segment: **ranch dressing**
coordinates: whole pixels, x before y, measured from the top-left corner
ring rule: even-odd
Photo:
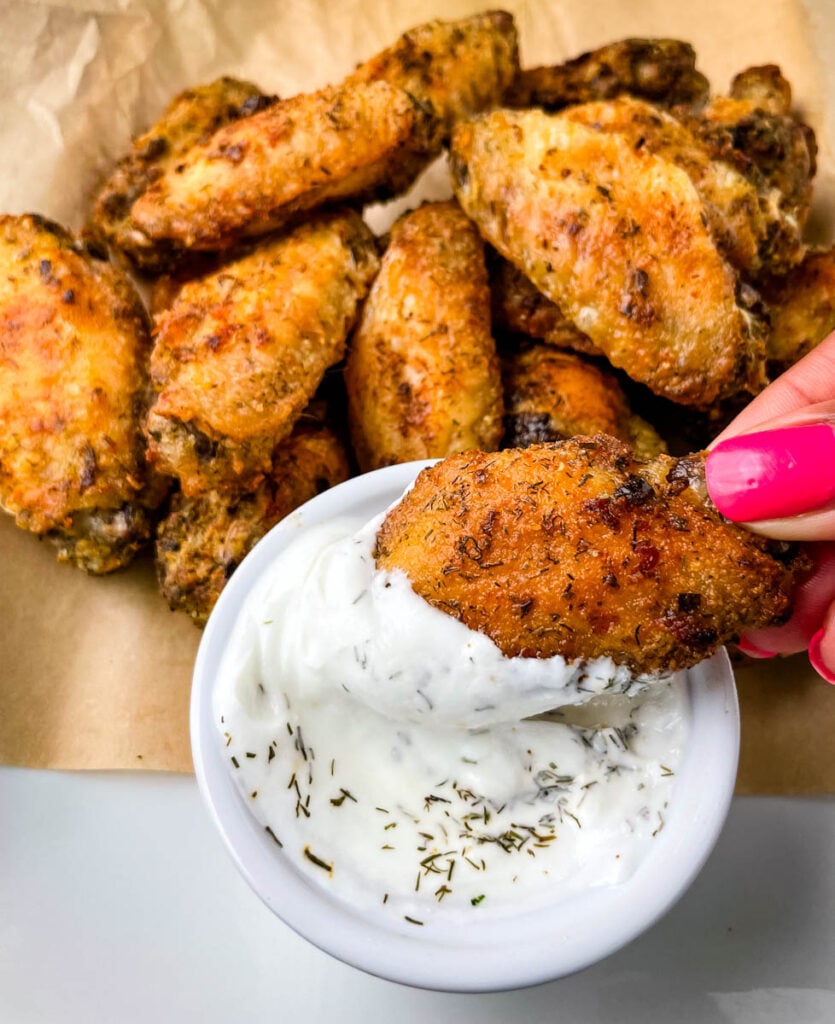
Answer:
[[[366,906],[372,901],[411,924],[428,926],[437,915],[499,914],[556,900],[586,887],[616,884],[630,875],[662,828],[688,731],[688,701],[683,677],[638,678],[606,659],[567,665],[563,659],[505,658],[490,640],[428,604],[413,591],[404,573],[377,571],[372,550],[382,516],[366,525],[343,519],[308,529],[285,549],[250,595],[224,659],[213,706],[231,769],[253,813],[296,866],[343,900]]]

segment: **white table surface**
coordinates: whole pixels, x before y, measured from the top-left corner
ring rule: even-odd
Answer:
[[[707,1022],[737,1024],[828,1024],[835,1021],[835,799],[736,799],[719,845],[692,889],[664,920],[626,949],[579,975],[532,989],[493,995],[453,995],[409,989],[370,977],[335,961],[298,937],[261,904],[238,874],[210,823],[193,778],[163,775],[74,774],[0,769],[0,1024],[178,1022],[279,1021],[418,1024],[426,1022],[636,1024]]]

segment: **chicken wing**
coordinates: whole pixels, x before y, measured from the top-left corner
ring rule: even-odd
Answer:
[[[709,92],[709,82],[695,67],[696,55],[691,45],[677,40],[630,38],[611,43],[593,51],[585,53],[561,65],[527,69],[520,72],[506,97],[507,105],[513,107],[541,107],[551,112],[558,111],[570,105],[628,95],[644,98],[655,104],[671,108],[697,110],[706,102]]]
[[[242,238],[266,233],[287,224],[293,216],[324,204],[349,199],[360,201],[387,198],[407,188],[428,160],[435,117],[417,99],[383,81],[332,88],[277,102],[257,113],[223,126],[207,140],[190,148],[175,167],[170,167],[134,201],[119,242],[137,263],[159,266],[182,257],[184,250],[226,250]]]
[[[130,229],[128,219],[132,205],[154,181],[167,173],[174,173],[190,148],[206,140],[223,125],[253,114],[275,102],[276,97],[266,96],[253,84],[227,77],[222,77],[208,84],[183,91],[174,98],[159,121],[134,141],[130,153],[119,162],[97,196],[92,215],[92,230],[103,240],[123,249],[130,248]],[[158,269],[155,265],[156,250],[141,250],[137,251],[144,269]]]
[[[451,166],[454,190],[465,212],[475,221],[483,237],[519,268],[618,367],[659,394],[685,405],[707,407],[723,396],[764,386],[764,346],[747,313],[736,304],[736,275],[720,255],[707,228],[703,204],[688,175],[672,163],[635,146],[623,135],[596,131],[563,114],[500,110],[457,125],[452,139]]]
[[[648,458],[666,451],[666,445],[651,425],[631,411],[626,397],[615,376],[580,356],[543,345],[535,345],[506,356],[503,362],[503,381],[506,405],[504,447],[522,447],[583,435],[606,433],[627,443],[639,458]]]
[[[147,492],[140,418],[147,401],[148,334],[142,304],[127,278],[103,258],[86,249],[61,227],[34,215],[0,217],[0,502],[21,527],[48,538],[58,549],[58,558],[98,575],[124,566],[150,535],[148,507],[163,495]]]
[[[434,149],[439,152],[441,142],[448,139],[452,126],[456,121],[499,105],[519,70],[517,33],[512,15],[503,11],[488,11],[463,19],[449,22],[433,21],[414,28],[404,34],[390,47],[360,65],[346,81],[348,85],[383,80],[430,105],[437,119],[437,139]]]
[[[782,622],[788,616],[796,571],[807,563],[784,546],[770,542],[722,519],[706,498],[703,459],[660,456],[648,462],[636,462],[624,444],[601,435],[495,454],[469,453],[453,456],[421,473],[411,491],[389,512],[377,535],[376,558],[379,568],[405,571],[415,591],[431,604],[491,638],[505,654],[542,657],[558,654],[569,660],[608,656],[640,673],[673,670],[692,665],[744,630]]]
[[[770,278],[761,283],[763,298],[768,308],[771,330],[767,340],[767,350],[770,372],[775,376],[787,369],[810,351],[835,328],[835,247],[827,250],[810,251],[801,263],[785,276]]]
[[[490,302],[483,248],[478,232],[454,201],[426,204],[401,218],[392,228],[389,244],[350,344],[345,372],[352,440],[359,464],[364,471],[393,463],[439,457],[470,448],[496,449],[503,433],[500,371],[490,327]]]
[[[359,216],[350,210],[319,214],[291,232],[273,239],[208,276],[183,284],[169,308],[157,316],[150,372],[156,395],[147,420],[148,456],[163,472],[177,476],[187,497],[212,489],[247,489],[270,468],[273,449],[290,431],[329,367],[342,357],[348,332],[378,267],[375,240]]]
[[[185,610],[197,625],[204,625],[225,584],[248,552],[278,521],[325,489],[347,479],[350,471],[344,447],[315,414],[304,414],[290,435],[275,450],[271,469],[251,493],[235,494],[213,491],[191,498],[175,495],[168,515],[158,526],[156,546],[156,565],[161,590],[172,610]]]

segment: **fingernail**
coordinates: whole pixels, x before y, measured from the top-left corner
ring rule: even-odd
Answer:
[[[776,652],[767,651],[759,648],[743,637],[741,637],[737,643],[737,647],[746,654],[754,658],[765,659],[771,658],[776,656]]]
[[[826,630],[822,628],[814,634],[809,643],[808,652],[809,661],[817,673],[827,682],[831,684],[835,684],[835,671],[824,662],[821,649],[822,641]]]
[[[706,478],[709,493],[718,510],[730,520],[744,522],[787,517],[821,508],[835,499],[835,430],[828,422],[759,432],[731,438],[718,444],[708,455],[706,463]]]

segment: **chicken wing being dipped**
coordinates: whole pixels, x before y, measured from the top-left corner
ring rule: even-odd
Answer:
[[[147,488],[140,420],[148,399],[147,362],[149,343],[143,307],[128,279],[106,261],[88,251],[61,227],[34,215],[0,217],[0,502],[22,527],[49,539],[58,549],[58,558],[98,575],[125,566],[150,535],[149,507],[162,497],[158,487]]]
[[[388,513],[378,533],[375,556],[379,568],[403,571],[420,597],[492,639],[506,656],[546,657],[558,654],[569,660],[607,656],[641,674],[689,667],[744,630],[784,621],[789,613],[796,572],[807,564],[783,545],[772,543],[722,519],[706,498],[703,457],[636,459],[620,441],[601,435],[491,454],[469,453],[453,456],[422,472],[411,490]]]
[[[318,214],[286,235],[276,237],[217,271],[182,285],[169,308],[157,316],[150,372],[155,395],[147,420],[148,458],[164,472],[178,477],[185,496],[216,489],[248,489],[270,470],[274,448],[290,431],[329,367],[342,358],[346,337],[378,266],[375,241],[359,215],[349,210]]]
[[[261,235],[281,227],[298,214],[322,205],[350,198],[358,202],[386,198],[406,189],[427,162],[434,116],[407,93],[381,81],[342,87],[330,87],[274,103],[257,113],[225,125],[205,141],[191,147],[175,167],[169,168],[134,201],[118,242],[139,265],[161,265],[181,259],[185,251],[223,250],[246,237]]]
[[[639,458],[648,458],[666,451],[666,445],[651,425],[631,411],[626,397],[615,376],[580,356],[544,345],[535,345],[506,356],[503,361],[503,378],[505,402],[505,447],[521,447],[583,435],[606,433],[627,443]]]
[[[249,551],[278,521],[322,491],[347,479],[349,472],[348,459],[342,444],[322,420],[314,408],[303,414],[290,435],[275,448],[270,470],[250,493],[235,494],[214,490],[189,498],[179,493],[174,496],[169,513],[157,529],[156,562],[161,591],[173,610],[185,610],[197,625],[203,625],[227,581]]]
[[[427,204],[401,218],[392,228],[389,244],[350,344],[345,373],[353,445],[362,471],[416,459],[436,458],[469,448],[496,449],[503,433],[500,371],[490,327],[490,304],[483,246],[477,231],[455,201]]]
[[[506,105],[519,108],[540,107],[551,112],[576,104],[628,95],[646,99],[655,104],[669,108],[697,110],[708,100],[709,82],[695,67],[696,54],[691,44],[673,39],[653,39],[627,38],[583,54],[561,65],[526,69],[520,72],[506,97]]]
[[[96,199],[92,215],[92,230],[103,240],[123,249],[130,247],[130,228],[127,222],[132,205],[156,179],[168,173],[174,173],[189,149],[207,139],[222,126],[257,112],[275,102],[276,98],[264,95],[255,85],[228,77],[222,77],[210,83],[183,91],[173,99],[158,122],[134,140],[130,153],[121,160],[102,187]],[[136,249],[144,269],[156,269],[157,250]]]
[[[724,396],[764,386],[764,346],[748,314],[736,303],[737,276],[721,256],[708,230],[702,200],[687,174],[672,163],[633,145],[623,134],[609,134],[583,125],[565,114],[501,110],[456,125],[451,148],[452,185],[464,210],[476,223],[483,237],[519,268],[616,365],[659,394],[683,404],[705,408]]]

